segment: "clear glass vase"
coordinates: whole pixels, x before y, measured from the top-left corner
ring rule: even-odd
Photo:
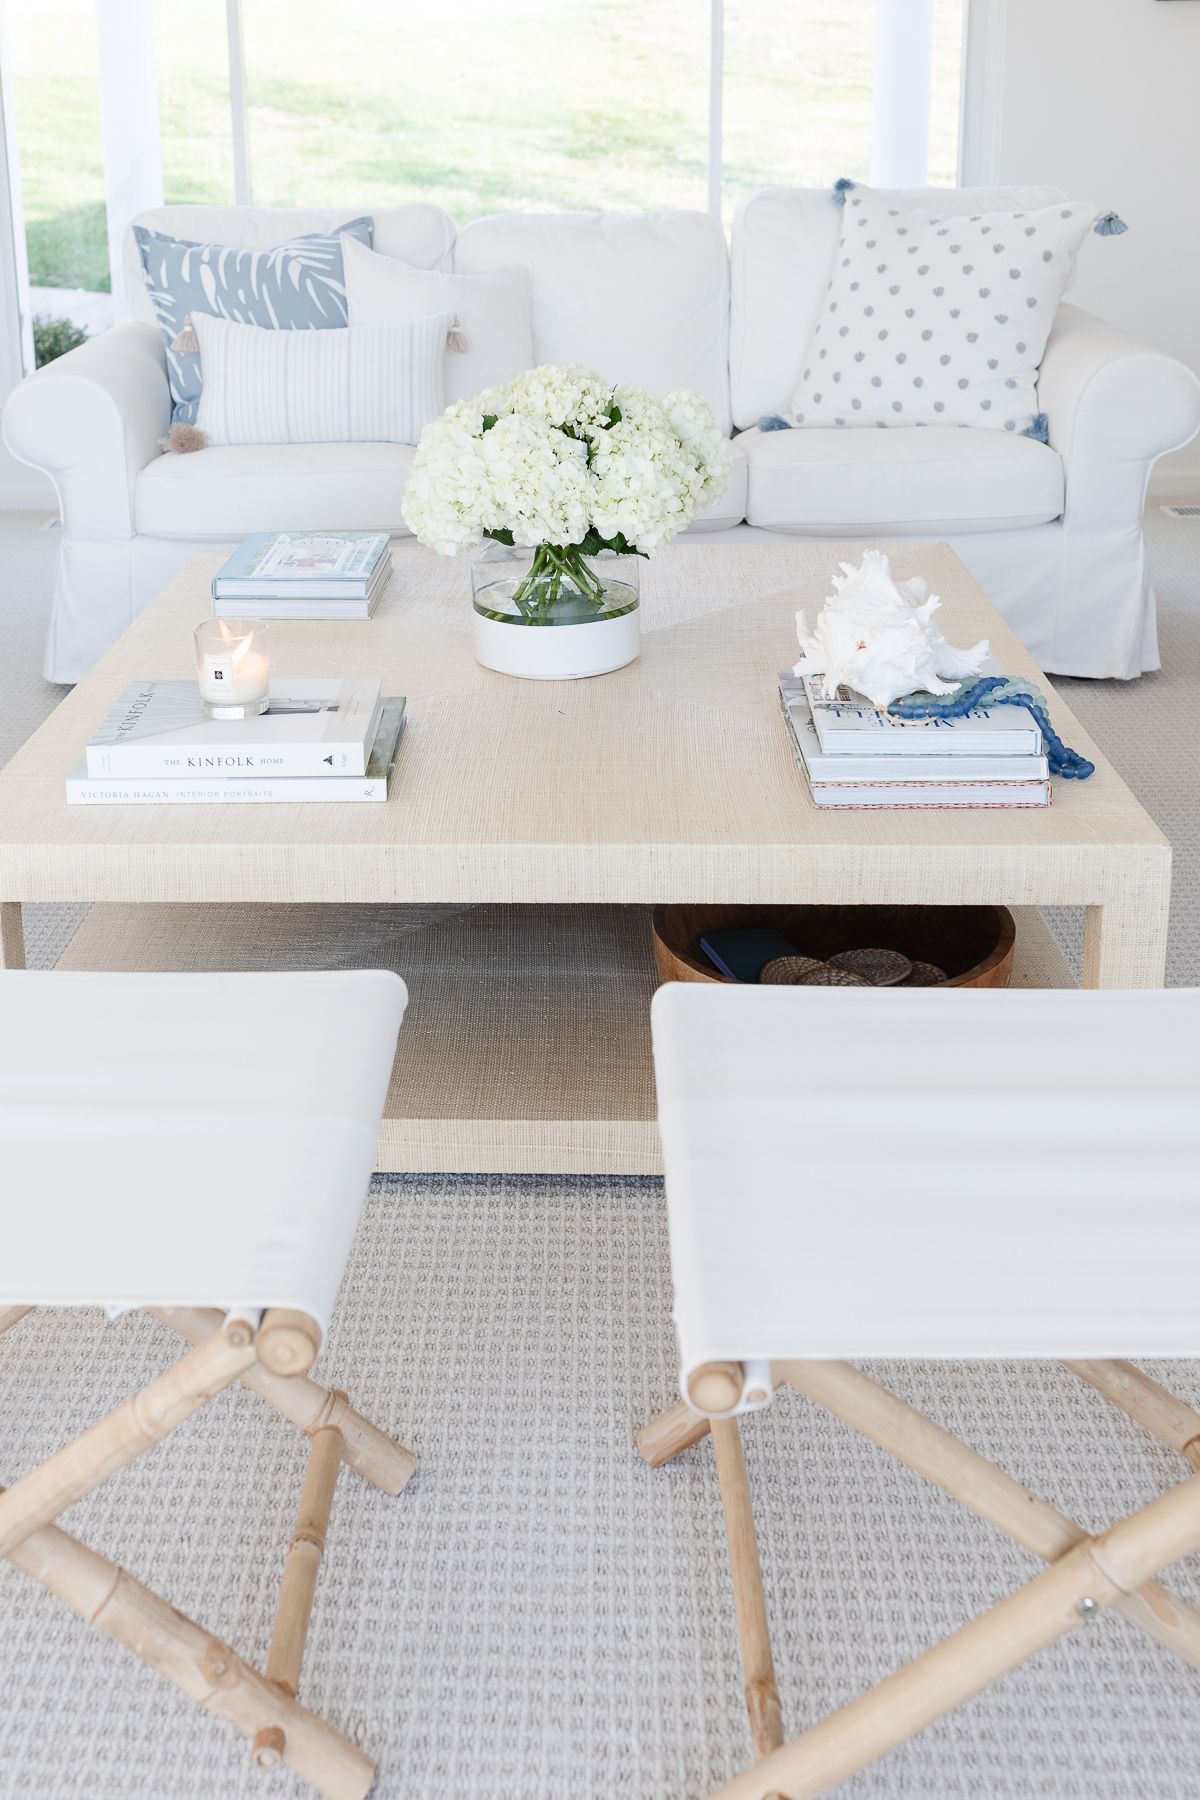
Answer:
[[[575,546],[512,547],[493,541],[478,555],[473,568],[473,602],[476,613],[495,622],[517,626],[550,627],[600,623],[633,613],[639,605],[639,557],[606,551],[586,556]]]
[[[510,547],[493,541],[476,558],[472,574],[476,655],[481,664],[498,672],[531,679],[568,679],[608,673],[632,662],[640,651],[639,557],[607,551],[585,556],[577,546]]]

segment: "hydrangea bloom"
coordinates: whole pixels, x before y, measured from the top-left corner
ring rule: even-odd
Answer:
[[[424,429],[411,468],[401,511],[417,538],[446,555],[490,538],[523,546],[549,545],[587,555],[607,549],[648,554],[673,537],[725,488],[732,454],[705,401],[682,389],[659,399],[638,388],[613,386],[585,366],[543,365],[469,401],[457,403]]]

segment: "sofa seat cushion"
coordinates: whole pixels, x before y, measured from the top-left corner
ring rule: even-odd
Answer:
[[[414,447],[398,443],[333,443],[213,446],[192,454],[165,454],[142,470],[136,487],[135,518],[137,533],[168,539],[230,539],[265,530],[344,528],[385,530],[408,535],[399,510]]]
[[[881,430],[820,427],[743,433],[736,441],[744,450],[748,469],[747,522],[758,527],[823,535],[936,535],[1024,527],[1044,523],[1062,514],[1065,478],[1059,454],[1044,444],[1003,432],[944,427]]]

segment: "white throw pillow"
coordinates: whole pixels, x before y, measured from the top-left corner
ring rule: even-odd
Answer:
[[[264,444],[320,442],[394,442],[415,445],[424,426],[444,410],[443,355],[452,315],[444,313],[388,325],[337,328],[319,332],[281,331],[229,322],[207,314],[193,313],[204,379],[196,424],[212,444]]]
[[[952,424],[1026,431],[1037,416],[1036,377],[1057,306],[1072,275],[1077,248],[1099,214],[1095,207],[1068,202],[1031,211],[957,215],[902,206],[894,196],[858,187],[846,192],[841,237],[825,299],[792,404],[797,426],[902,426]]]
[[[352,258],[346,248],[351,239],[343,240],[349,322],[351,326],[387,323],[445,311],[456,317],[458,349],[448,349],[445,368],[446,403],[470,399],[487,387],[504,384],[533,366],[531,277],[528,267],[506,267],[475,275],[457,275],[418,268],[355,243],[361,254]]]

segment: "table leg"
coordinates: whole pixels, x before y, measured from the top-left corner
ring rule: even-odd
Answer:
[[[1160,987],[1164,984],[1169,896],[1169,873],[1159,904],[1148,904],[1144,889],[1133,898],[1086,907],[1083,955],[1083,987],[1129,989]]]
[[[21,909],[20,902],[0,902],[0,970],[19,970],[26,968]]]

